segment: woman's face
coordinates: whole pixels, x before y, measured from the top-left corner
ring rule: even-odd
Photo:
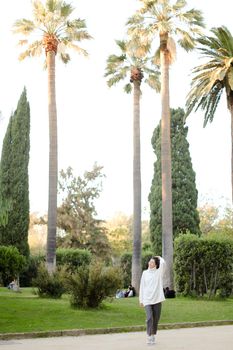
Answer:
[[[148,263],[148,267],[151,269],[155,267],[156,266],[155,261],[153,258],[151,259],[150,259]]]

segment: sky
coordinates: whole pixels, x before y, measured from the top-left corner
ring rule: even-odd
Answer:
[[[132,177],[133,143],[132,139],[133,123],[133,97],[124,93],[122,84],[109,88],[103,75],[109,54],[119,54],[114,40],[125,39],[125,23],[138,7],[140,1],[134,0],[74,0],[70,1],[75,9],[74,15],[86,20],[87,30],[94,39],[80,43],[82,47],[88,50],[90,56],[86,59],[73,51],[71,62],[66,66],[57,60],[56,73],[56,91],[57,97],[59,170],[72,166],[76,175],[82,175],[84,171],[91,170],[95,162],[103,167],[103,173],[107,176],[103,181],[103,190],[96,204],[98,216],[105,221],[120,211],[131,216],[133,205],[133,184]],[[31,0],[4,1],[1,7],[0,18],[0,48],[1,56],[0,75],[1,79],[0,90],[0,109],[1,113],[0,128],[0,146],[1,146],[10,116],[15,109],[24,86],[26,87],[31,111],[31,142],[29,172],[30,208],[31,212],[46,213],[48,198],[48,122],[47,99],[47,72],[43,70],[44,57],[27,59],[20,63],[18,57],[22,49],[17,46],[19,38],[11,32],[12,24],[19,18],[32,18]],[[195,172],[199,206],[206,202],[223,207],[230,203],[231,193],[230,115],[226,106],[226,99],[223,94],[213,122],[203,129],[203,112],[192,113],[186,122],[189,129],[188,138],[193,167]],[[153,176],[153,164],[156,160],[151,144],[151,136],[161,117],[160,96],[142,84],[141,111],[141,165],[142,187],[142,213],[145,218],[149,218],[149,209],[148,196]],[[178,49],[176,62],[170,67],[170,104],[172,108],[184,107],[191,80],[191,69],[200,63],[197,53],[185,53]],[[202,11],[207,29],[225,24],[232,33],[232,14],[229,10],[230,0],[222,0],[220,4],[211,0],[200,1],[188,0],[187,9],[194,7]]]

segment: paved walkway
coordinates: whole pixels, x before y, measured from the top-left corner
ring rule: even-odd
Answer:
[[[156,344],[154,345],[147,345],[145,341],[145,332],[122,333],[101,335],[90,335],[71,337],[61,337],[13,340],[0,341],[0,350],[69,350],[73,349],[78,350],[143,350],[148,348],[158,350],[204,350],[208,349],[215,350],[233,350],[233,325],[228,325],[226,326],[220,326],[193,328],[187,328],[167,330],[159,330],[157,335]]]

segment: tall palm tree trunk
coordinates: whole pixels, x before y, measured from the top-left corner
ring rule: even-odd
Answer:
[[[56,235],[57,213],[57,183],[58,171],[57,148],[57,115],[56,104],[55,81],[55,51],[48,51],[47,54],[48,84],[48,101],[49,123],[49,185],[48,208],[48,220],[47,243],[47,251],[46,262],[48,271],[51,273],[55,271],[56,265]]]
[[[134,91],[133,122],[133,244],[132,267],[132,285],[134,286],[137,293],[139,292],[140,281],[141,275],[141,169],[140,162],[141,164],[140,147],[140,81],[136,80],[134,83]]]
[[[165,274],[164,287],[169,287],[170,289],[174,289],[173,274],[173,238],[172,215],[172,189],[171,166],[171,148],[170,125],[170,113],[169,90],[169,53],[167,47],[167,40],[168,36],[166,34],[160,36],[160,51],[161,73],[161,102],[162,106],[161,127],[161,161],[162,183],[162,254],[166,262],[166,270]]]
[[[230,112],[231,116],[231,181],[232,199],[232,206],[233,204],[233,92],[231,92],[229,96],[227,98],[227,102],[228,108]],[[233,218],[232,219],[233,221]]]

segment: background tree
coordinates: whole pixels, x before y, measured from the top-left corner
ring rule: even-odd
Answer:
[[[33,11],[33,21],[26,19],[17,20],[14,25],[14,32],[22,34],[27,38],[30,35],[34,34],[35,41],[29,42],[29,40],[20,40],[20,45],[27,45],[27,50],[22,53],[18,59],[22,60],[28,57],[41,55],[44,50],[46,57],[46,65],[48,72],[48,103],[49,125],[49,182],[48,205],[48,222],[47,245],[47,255],[46,259],[48,272],[52,273],[55,269],[56,265],[56,238],[57,216],[57,186],[58,172],[57,149],[57,117],[56,102],[55,79],[55,58],[58,53],[62,61],[66,63],[70,60],[70,56],[65,49],[74,49],[78,52],[87,55],[87,52],[74,43],[91,38],[85,29],[86,27],[85,21],[80,19],[70,19],[74,9],[71,5],[61,0],[46,0],[45,5],[39,0],[32,1]]]
[[[173,239],[180,233],[185,233],[188,231],[194,234],[200,234],[199,223],[200,222],[197,207],[197,202],[198,194],[195,182],[195,173],[193,170],[189,148],[189,144],[187,140],[188,128],[183,122],[185,113],[183,109],[179,108],[177,109],[171,109],[171,120],[172,170],[172,178],[173,232]],[[151,190],[149,195],[149,199],[151,211],[150,218],[150,226],[151,238],[156,254],[161,254],[162,248],[162,218],[161,167],[161,122],[155,129],[152,139],[153,148],[157,159],[154,165],[154,176],[152,182]]]
[[[200,226],[201,232],[203,236],[215,236],[220,237],[224,236],[228,238],[233,239],[233,233],[232,212],[232,208],[229,206],[222,208],[207,202],[198,208],[200,219]]]
[[[201,232],[203,235],[207,235],[214,230],[217,220],[218,222],[219,216],[219,208],[211,204],[207,203],[204,204],[198,208],[200,220],[200,228]]]
[[[197,48],[201,54],[205,59],[204,63],[198,66],[193,69],[193,77],[191,85],[191,89],[187,97],[186,105],[187,109],[186,115],[188,116],[194,109],[196,111],[200,108],[205,111],[204,118],[204,128],[208,122],[212,122],[217,107],[223,91],[225,90],[227,101],[227,107],[230,113],[231,121],[231,150],[232,154],[231,159],[231,164],[232,200],[233,203],[233,37],[229,30],[223,26],[221,27],[211,29],[212,36],[204,36],[199,39],[200,46]]]
[[[8,223],[4,226],[0,226],[0,244],[6,246],[11,245],[17,247],[20,253],[25,256],[29,255],[28,235],[29,219],[29,195],[28,170],[30,143],[30,109],[26,94],[26,89],[24,89],[19,100],[16,111],[11,115],[3,143],[0,167],[0,185],[1,199],[10,201],[10,205],[8,209]]]
[[[107,234],[111,248],[111,255],[113,262],[117,264],[120,260],[121,256],[129,252],[132,256],[132,216],[128,216],[123,213],[119,212],[120,213],[116,213],[111,219],[105,221],[105,226],[107,230]],[[142,252],[145,251],[151,250],[151,245],[149,227],[149,220],[142,220]]]
[[[74,176],[72,168],[70,167],[65,171],[63,170],[60,172],[59,187],[62,199],[61,200],[61,205],[58,209],[58,226],[62,231],[58,240],[58,245],[63,247],[80,248],[85,248],[91,251],[94,255],[108,259],[110,252],[110,248],[106,234],[106,230],[101,220],[96,219],[96,210],[94,202],[100,195],[102,188],[102,179],[104,176],[102,173],[102,167],[95,164],[91,171],[86,171],[83,176]]]
[[[105,226],[107,230],[107,234],[111,248],[111,252],[112,258],[114,262],[119,262],[121,255],[127,252],[132,251],[132,217],[128,216],[123,213],[117,213],[115,216],[105,222]]]
[[[155,62],[159,59],[161,70],[161,158],[162,180],[162,242],[163,256],[166,261],[167,267],[165,275],[165,285],[172,289],[174,284],[173,275],[173,239],[172,216],[172,190],[171,167],[171,150],[170,127],[169,71],[169,65],[174,61],[176,47],[175,43],[175,39],[182,48],[188,51],[194,48],[196,35],[200,33],[200,29],[203,25],[203,19],[200,11],[193,9],[186,11],[185,8],[187,4],[185,0],[178,0],[173,4],[168,0],[141,0],[142,6],[135,15],[128,19],[129,33],[134,36],[143,38],[143,40],[149,41],[153,44],[155,39],[159,36],[159,48],[155,54]]]
[[[110,55],[107,60],[107,63],[105,77],[109,77],[107,83],[109,87],[127,78],[129,82],[124,87],[124,91],[128,93],[133,90],[133,245],[132,268],[132,278],[131,283],[135,288],[138,293],[139,289],[141,274],[141,195],[141,164],[140,141],[140,107],[141,85],[144,75],[148,76],[145,82],[158,91],[160,87],[159,79],[159,75],[157,71],[148,67],[148,59],[142,58],[147,47],[147,42],[143,43],[136,38],[132,41],[116,41],[117,44],[121,51],[120,55]]]
[[[44,218],[39,217],[38,213],[33,212],[35,213],[30,213],[29,230],[28,235],[28,239],[30,250],[30,255],[45,255],[46,251],[46,247],[47,229],[46,223],[47,223],[44,219]]]

